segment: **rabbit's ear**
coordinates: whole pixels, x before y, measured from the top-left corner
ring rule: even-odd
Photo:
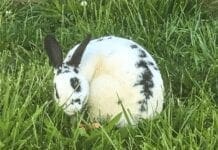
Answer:
[[[57,41],[53,35],[47,35],[44,40],[44,47],[46,51],[49,58],[50,62],[53,66],[54,68],[58,68],[62,63],[63,61],[62,52],[58,42]]]
[[[91,39],[91,34],[88,34],[86,38],[82,41],[75,51],[69,62],[67,62],[67,64],[73,66],[78,67],[78,65],[79,65],[83,54],[88,44]]]

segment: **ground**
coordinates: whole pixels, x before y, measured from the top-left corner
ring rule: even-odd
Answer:
[[[218,0],[170,0],[164,1],[152,0],[125,0],[109,1],[105,0],[93,1],[65,0],[23,1],[2,0],[0,6],[0,114],[0,149],[212,149],[218,148],[218,46],[218,20],[217,16]],[[90,33],[95,37],[107,35],[115,35],[130,38],[147,48],[157,62],[164,80],[165,90],[165,103],[163,113],[151,120],[143,120],[137,127],[115,128],[119,115],[110,122],[106,121],[96,128],[91,124],[86,116],[81,114],[72,118],[65,115],[61,109],[53,101],[53,87],[52,83],[53,73],[43,48],[43,39],[47,33],[54,33],[59,40],[65,55],[70,48],[83,39],[84,35]]]

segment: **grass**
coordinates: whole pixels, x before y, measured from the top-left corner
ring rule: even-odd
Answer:
[[[79,0],[21,1],[1,0],[0,7],[0,119],[0,149],[212,149],[218,148],[218,39],[218,22],[217,18],[218,0],[168,0],[164,1],[152,0],[111,0],[87,1],[87,6],[81,6]],[[147,48],[156,60],[161,70],[166,89],[165,104],[164,111],[155,119],[141,121],[135,129],[130,127],[115,129],[114,126],[119,116],[108,123],[104,123],[100,129],[85,130],[79,127],[80,122],[86,119],[81,115],[69,118],[53,103],[52,70],[48,64],[48,60],[43,49],[42,40],[47,33],[54,33],[61,42],[64,53],[83,38],[87,33],[91,33],[95,37],[111,34],[131,38]]]

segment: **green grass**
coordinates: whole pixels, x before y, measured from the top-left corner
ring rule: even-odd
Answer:
[[[0,104],[0,149],[126,149],[207,149],[212,150],[218,148],[218,27],[218,21],[217,16],[218,0],[168,0],[164,1],[152,0],[111,0],[87,1],[87,7],[81,6],[78,0],[22,1],[1,0],[0,7]],[[42,40],[47,33],[54,33],[62,44],[64,54],[88,33],[92,33],[93,37],[113,34],[119,36],[130,37],[147,48],[156,60],[161,70],[166,89],[165,104],[164,110],[156,119],[141,121],[135,129],[130,127],[118,129],[113,127],[119,116],[112,121],[104,123],[100,129],[88,130],[79,127],[80,122],[86,120],[82,114],[71,118],[67,116],[53,102],[52,69],[48,64],[48,60],[43,49]]]

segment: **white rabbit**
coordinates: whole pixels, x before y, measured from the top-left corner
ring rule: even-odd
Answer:
[[[69,51],[64,61],[62,57],[62,52],[58,43],[53,36],[48,35],[45,39],[44,43],[46,51],[54,68],[54,74],[55,97],[56,101],[63,109],[66,114],[72,115],[82,110],[82,109],[87,103],[89,115],[93,118],[104,118],[109,116],[113,117],[123,111],[122,105],[127,110],[130,119],[131,123],[136,124],[140,118],[151,118],[162,111],[164,99],[164,92],[163,81],[159,70],[153,58],[143,47],[133,41],[118,37],[112,36],[100,37],[102,38],[92,40],[90,35],[82,42]],[[123,125],[127,123],[125,116],[123,114],[118,124]]]

